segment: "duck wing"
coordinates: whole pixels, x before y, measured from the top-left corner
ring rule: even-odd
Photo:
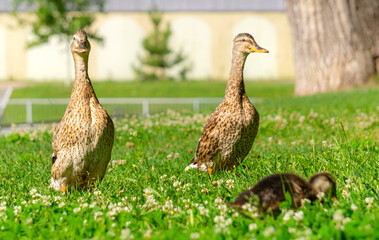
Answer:
[[[199,140],[194,159],[189,163],[192,165],[196,165],[201,168],[202,164],[206,164],[206,168],[211,168],[214,164],[219,154],[218,141],[219,143],[219,127],[218,129],[219,122],[219,118],[217,112],[213,112],[210,116],[205,126],[202,134]],[[207,169],[199,169],[202,171],[207,171]]]

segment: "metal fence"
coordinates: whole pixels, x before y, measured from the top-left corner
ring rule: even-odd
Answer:
[[[121,118],[130,115],[147,115],[157,113],[165,112],[170,109],[179,112],[205,112],[212,112],[215,108],[222,100],[222,98],[99,98],[99,100],[102,105],[112,117]],[[9,125],[13,123],[17,124],[26,123],[30,124],[37,123],[45,123],[59,121],[62,117],[69,101],[69,99],[63,99],[59,98],[49,99],[31,98],[33,99],[10,99],[5,110],[1,121],[1,125]],[[252,102],[257,99],[251,99]]]

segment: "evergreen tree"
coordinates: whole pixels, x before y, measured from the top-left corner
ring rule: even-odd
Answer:
[[[159,11],[155,8],[149,12],[149,16],[151,21],[153,25],[153,32],[143,39],[143,42],[142,42],[145,52],[144,56],[139,56],[138,59],[140,62],[140,66],[133,66],[133,68],[137,78],[144,81],[149,80],[158,80],[175,79],[171,76],[170,78],[167,74],[167,70],[181,63],[185,60],[185,56],[181,52],[177,53],[173,53],[172,49],[169,46],[169,40],[172,33],[169,24],[167,24],[166,28],[162,30],[161,27],[163,15],[163,12]],[[188,65],[186,66],[182,66],[179,71],[179,75],[181,79],[186,79],[186,75],[190,68]]]

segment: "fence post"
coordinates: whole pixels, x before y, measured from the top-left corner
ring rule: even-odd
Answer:
[[[193,108],[194,112],[199,112],[200,110],[200,101],[197,99],[196,98],[193,102]]]
[[[33,124],[32,113],[32,102],[31,100],[27,100],[26,105],[26,122],[29,124]]]
[[[142,114],[145,116],[149,115],[149,101],[147,100],[143,100],[142,105]]]

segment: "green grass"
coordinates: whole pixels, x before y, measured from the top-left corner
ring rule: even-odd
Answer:
[[[208,114],[181,114],[173,112],[145,117],[135,117],[115,120],[116,134],[112,157],[115,164],[111,164],[103,181],[93,192],[83,191],[74,191],[65,196],[48,189],[50,179],[52,126],[30,132],[22,132],[0,137],[0,239],[81,239],[85,238],[112,239],[148,238],[153,239],[223,239],[325,239],[379,239],[378,181],[379,161],[378,98],[379,90],[375,88],[295,98],[291,97],[265,100],[256,104],[261,116],[260,129],[251,152],[242,164],[234,170],[211,176],[194,171],[183,171],[191,159]],[[282,213],[276,220],[269,216],[248,220],[223,203],[232,200],[242,191],[246,190],[263,177],[276,172],[294,172],[306,178],[320,171],[329,171],[337,180],[338,203],[327,201],[323,204],[308,205],[297,210],[299,218],[290,217],[287,222]],[[234,180],[233,188],[228,188],[227,179]],[[135,143],[135,147],[128,147],[127,142]],[[117,160],[125,160],[124,164],[118,164]],[[221,181],[213,187],[212,181]]]
[[[94,82],[94,88],[98,97],[205,97],[223,97],[226,85],[225,82],[204,81],[178,82],[163,81],[161,82]],[[31,83],[22,88],[16,88],[10,98],[69,98],[72,90],[72,86],[66,86],[62,83]],[[251,97],[268,98],[272,99],[275,98],[292,96],[293,92],[293,84],[281,81],[279,82],[246,82],[246,90]],[[33,123],[47,123],[57,121],[63,116],[66,105],[33,105]],[[26,122],[26,105],[8,105],[1,120],[1,125],[9,125],[13,123],[17,124]],[[138,114],[142,113],[142,106],[140,105],[118,105],[106,106],[109,113],[113,116],[120,116]],[[191,112],[194,106],[190,105],[173,105],[168,107],[177,111]],[[150,112],[160,112],[168,106],[166,105],[157,105],[151,105]],[[215,108],[216,104],[209,105],[200,105],[201,112],[208,112]]]
[[[226,81],[194,81],[174,82],[170,81],[150,82],[135,82],[93,82],[94,88],[98,97],[206,97],[223,97],[226,85]],[[26,87],[15,89],[11,98],[69,98],[72,90],[72,86],[67,86],[62,83],[29,83]],[[249,96],[254,97],[260,97],[271,98],[288,96],[292,96],[294,87],[293,83],[285,82],[261,82],[245,82],[246,90]]]

